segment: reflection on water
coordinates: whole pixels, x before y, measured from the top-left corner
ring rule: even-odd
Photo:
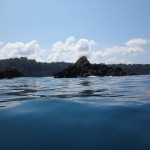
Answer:
[[[108,104],[118,105],[122,104],[122,105],[134,103],[140,104],[141,103],[149,103],[150,91],[149,93],[150,85],[150,76],[130,76],[128,77],[105,77],[85,78],[55,79],[50,77],[48,78],[17,78],[10,80],[6,79],[4,80],[0,80],[0,107],[13,106],[27,100],[37,100],[42,98],[45,99],[50,100],[54,98],[58,98],[63,99],[74,101],[78,100],[78,102],[90,103],[98,105],[110,105]]]

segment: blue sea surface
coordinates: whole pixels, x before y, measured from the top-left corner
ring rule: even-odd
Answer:
[[[143,76],[110,77],[67,78],[68,79],[55,79],[51,77],[41,78],[17,78],[0,80],[0,150],[150,150],[150,75]]]

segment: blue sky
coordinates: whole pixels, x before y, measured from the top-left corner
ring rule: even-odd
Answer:
[[[92,62],[119,63],[150,63],[149,57],[150,55],[150,36],[149,32],[150,22],[150,0],[0,0],[0,59],[3,59],[13,57],[19,57],[24,56],[29,58],[33,58],[39,61],[68,61],[73,62],[82,55],[86,55]],[[127,44],[129,42],[132,44]]]

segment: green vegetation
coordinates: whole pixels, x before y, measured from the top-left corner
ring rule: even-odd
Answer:
[[[37,77],[52,76],[54,72],[56,72],[60,71],[64,69],[70,65],[72,64],[70,63],[61,62],[57,62],[47,63],[37,62],[34,60],[30,60],[25,57],[20,57],[22,58],[15,58],[0,60],[0,71],[7,69],[5,68],[10,68],[14,67],[25,75],[25,76],[30,77]],[[111,65],[107,65],[110,67],[114,67],[116,68],[118,67],[122,68],[125,72],[128,72],[133,73],[139,75],[150,74],[150,64],[128,64],[130,65],[122,64],[115,64]]]
[[[114,67],[117,68],[118,67],[122,68],[122,70],[126,71],[124,72],[128,72],[138,75],[143,75],[150,74],[150,64],[127,64],[129,65],[125,64],[115,64],[111,65],[107,65],[110,67]]]
[[[57,72],[65,68],[71,64],[69,63],[61,62],[57,62],[47,63],[37,62],[34,60],[30,60],[25,57],[20,57],[22,58],[15,58],[0,60],[0,71],[7,69],[5,68],[10,68],[14,67],[25,75],[25,76],[30,77],[40,77],[53,76],[51,75],[55,72]]]

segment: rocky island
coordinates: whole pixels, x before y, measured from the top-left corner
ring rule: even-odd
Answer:
[[[120,68],[119,67],[117,68],[108,67],[107,65],[103,64],[91,64],[88,60],[86,56],[83,56],[79,58],[76,63],[69,66],[65,69],[64,70],[53,74],[54,78],[73,78],[80,77],[97,76],[123,76],[132,75],[129,73],[125,72]]]
[[[24,77],[24,75],[15,68],[8,68],[2,71],[0,71],[0,79],[9,78],[9,79],[17,77]]]

